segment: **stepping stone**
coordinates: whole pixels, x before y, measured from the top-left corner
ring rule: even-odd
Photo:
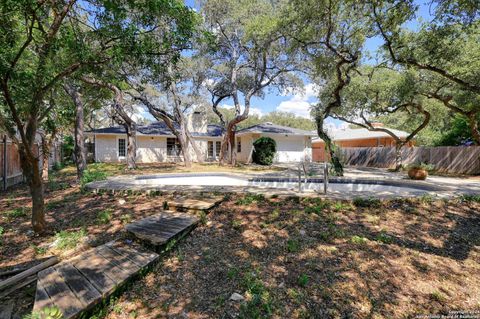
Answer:
[[[87,251],[71,259],[48,268],[38,273],[37,287],[33,311],[38,312],[47,307],[57,307],[62,313],[64,318],[75,318],[79,316],[85,311],[91,308],[102,300],[110,295],[120,286],[133,276],[159,258],[159,254],[142,251],[136,248],[116,242],[111,242]]]
[[[177,211],[206,211],[211,209],[222,201],[223,201],[223,197],[218,197],[206,198],[198,199],[194,199],[186,197],[182,197],[176,198],[167,201],[168,207],[170,210]]]
[[[161,213],[147,217],[138,221],[129,224],[125,226],[126,230],[138,238],[149,242],[154,245],[162,245],[167,243],[171,239],[192,229],[197,224],[199,220],[197,217],[184,213],[177,213],[169,211],[166,211]]]

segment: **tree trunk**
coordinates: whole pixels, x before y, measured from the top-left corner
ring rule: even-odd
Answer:
[[[233,130],[230,136],[229,144],[230,150],[230,162],[232,166],[235,166],[236,164],[236,153],[235,134],[235,130]]]
[[[48,182],[49,170],[49,168],[50,146],[46,136],[42,135],[41,139],[41,143],[42,167],[42,178],[43,182]]]
[[[403,143],[399,143],[398,140],[395,144],[395,164],[396,162],[395,170],[393,171],[397,172],[401,170],[402,166],[402,161],[401,150],[404,145]]]
[[[472,138],[474,142],[476,145],[480,145],[480,131],[477,118],[476,113],[474,113],[468,116],[468,120],[471,132]]]
[[[128,169],[135,169],[137,168],[136,163],[136,125],[134,124],[130,124],[132,125],[125,124],[125,126],[127,134],[127,166]]]
[[[323,117],[321,118],[317,117],[316,121],[317,123],[317,131],[320,138],[324,141],[325,145],[325,149],[328,153],[330,156],[330,160],[333,166],[335,172],[337,176],[343,176],[344,173],[343,166],[340,161],[340,160],[335,151],[334,146],[331,139],[325,131],[324,132],[323,125]]]
[[[227,127],[227,128],[221,143],[221,147],[219,163],[220,165],[224,165],[226,164],[228,160],[228,156],[229,146],[231,138],[232,131],[229,127],[230,123]]]
[[[37,233],[41,234],[46,231],[46,226],[44,206],[44,187],[40,170],[38,157],[32,157],[27,156],[27,152],[25,149],[25,145],[21,144],[19,148],[22,170],[31,193],[32,199],[32,219],[31,219],[33,230]]]
[[[80,95],[77,91],[76,94],[76,99],[74,99],[75,107],[75,156],[77,172],[77,177],[79,181],[82,177],[87,165],[86,160],[86,156],[84,138],[84,105]]]
[[[86,156],[84,140],[84,105],[82,97],[78,90],[74,86],[70,85],[65,85],[64,87],[67,92],[70,96],[75,106],[75,117],[74,140],[74,147],[75,161],[77,172],[77,179],[80,180],[81,179],[86,168]]]

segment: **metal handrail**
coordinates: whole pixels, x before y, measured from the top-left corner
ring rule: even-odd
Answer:
[[[328,167],[328,163],[326,162],[324,162],[324,184],[324,194],[327,194],[329,180]]]

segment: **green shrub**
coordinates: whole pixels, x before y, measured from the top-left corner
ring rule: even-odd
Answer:
[[[276,142],[272,138],[266,137],[262,137],[253,142],[254,150],[252,156],[253,162],[260,165],[271,165],[275,156],[276,152]]]
[[[84,171],[84,172],[80,182],[82,188],[88,183],[101,180],[105,180],[107,177],[107,173],[103,171],[94,169],[88,169]]]

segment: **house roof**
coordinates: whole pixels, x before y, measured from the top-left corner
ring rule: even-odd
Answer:
[[[164,122],[154,122],[147,125],[139,126],[137,128],[137,135],[146,135],[169,136],[174,136],[170,130]],[[207,127],[207,132],[190,132],[194,136],[202,136],[217,137],[222,136],[223,132],[223,128],[219,125],[209,124]],[[85,133],[100,134],[126,134],[126,129],[122,126],[115,126],[111,127],[103,128],[88,131]],[[178,127],[178,125],[175,126]]]
[[[285,135],[308,136],[316,136],[316,133],[304,130],[273,124],[269,122],[259,124],[246,128],[237,131],[236,134],[238,135],[248,133],[262,133],[279,134]]]
[[[331,137],[333,141],[356,140],[378,138],[391,137],[390,135],[384,132],[380,131],[371,131],[367,129],[363,128],[356,129],[343,129],[333,130],[329,132],[329,136]],[[393,133],[400,138],[406,138],[409,134],[409,133],[399,130],[383,127]],[[322,142],[322,139],[318,138],[311,142]]]

